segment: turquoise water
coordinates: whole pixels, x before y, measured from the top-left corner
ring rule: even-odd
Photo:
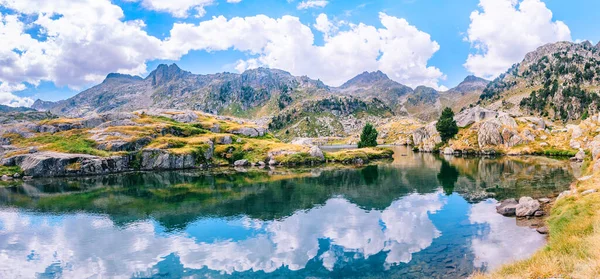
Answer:
[[[516,220],[495,213],[495,199],[527,195],[538,197],[551,195],[565,189],[573,178],[568,162],[539,158],[511,158],[483,159],[445,158],[397,148],[395,161],[359,168],[292,170],[287,169],[236,171],[142,173],[67,179],[37,180],[25,184],[0,188],[0,278],[11,278],[289,278],[464,278],[476,270],[487,271],[509,261],[526,257],[545,244],[545,239],[532,228],[517,226]]]

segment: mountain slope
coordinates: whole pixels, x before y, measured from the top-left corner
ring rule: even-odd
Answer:
[[[100,113],[118,111],[132,111],[140,109],[156,108],[165,109],[187,109],[251,117],[274,113],[294,100],[294,96],[305,92],[316,96],[320,92],[325,93],[329,91],[328,87],[319,81],[312,80],[306,77],[295,77],[285,71],[261,68],[249,70],[241,74],[225,73],[206,75],[198,75],[182,70],[176,64],[164,65],[159,66],[144,79],[128,75],[118,74],[109,74],[102,83],[82,92],[75,96],[50,107],[51,112],[62,115],[78,117],[91,112]],[[267,112],[262,112],[258,109],[268,105]],[[47,105],[40,102],[40,106]]]
[[[445,92],[441,92],[440,97],[440,101],[443,107],[449,107],[453,109],[456,113],[460,111],[464,108],[466,108],[477,103],[483,91],[490,82],[490,81],[472,75],[466,77],[460,84],[453,88]]]
[[[545,45],[528,54],[521,63],[515,65],[488,85],[481,97],[481,103],[492,109],[501,109],[509,111],[514,114],[537,115],[567,122],[585,118],[600,111],[600,98],[597,93],[600,88],[600,48],[586,41],[582,43],[561,42]]]
[[[364,72],[351,79],[335,90],[336,93],[347,95],[363,99],[370,98],[377,98],[385,102],[399,114],[403,111],[400,104],[403,102],[406,96],[413,93],[413,89],[390,79],[387,75],[380,71],[374,72]]]

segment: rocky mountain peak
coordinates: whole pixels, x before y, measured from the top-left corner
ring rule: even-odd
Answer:
[[[160,64],[155,70],[150,73],[146,79],[152,79],[152,85],[155,86],[163,85],[164,84],[175,79],[184,77],[186,75],[190,74],[190,72],[184,71],[175,64],[168,65],[164,64]]]
[[[107,82],[113,80],[119,80],[130,81],[128,80],[135,81],[139,81],[143,80],[142,78],[138,76],[134,76],[126,74],[114,73],[109,73],[103,82]]]
[[[458,85],[454,88],[449,91],[463,93],[483,90],[483,89],[491,82],[487,80],[473,75],[469,75]]]
[[[341,88],[347,88],[351,86],[358,86],[371,85],[378,82],[383,81],[388,81],[390,80],[388,76],[384,73],[380,71],[370,72],[366,71],[362,73],[351,79],[342,85]]]

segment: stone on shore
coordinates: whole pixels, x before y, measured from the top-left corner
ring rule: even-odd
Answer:
[[[515,216],[518,203],[514,198],[512,199],[508,199],[501,202],[496,208],[497,213],[498,213],[504,216]]]
[[[523,197],[519,199],[519,203],[516,207],[516,216],[519,217],[533,216],[540,208],[540,203],[536,200],[530,197]]]

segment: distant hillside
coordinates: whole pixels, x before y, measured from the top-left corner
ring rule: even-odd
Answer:
[[[2,105],[0,105],[0,124],[7,124],[20,122],[27,121],[34,121],[46,119],[55,117],[51,113],[47,112],[39,112],[33,108],[21,107],[13,107]]]
[[[583,119],[600,111],[600,98],[597,93],[600,88],[600,46],[594,46],[587,41],[582,43],[561,42],[545,45],[528,54],[521,63],[515,65],[505,73],[500,76],[486,87],[481,97],[481,103],[493,109],[503,109],[516,114],[535,115],[547,117],[554,120],[569,121]]]

